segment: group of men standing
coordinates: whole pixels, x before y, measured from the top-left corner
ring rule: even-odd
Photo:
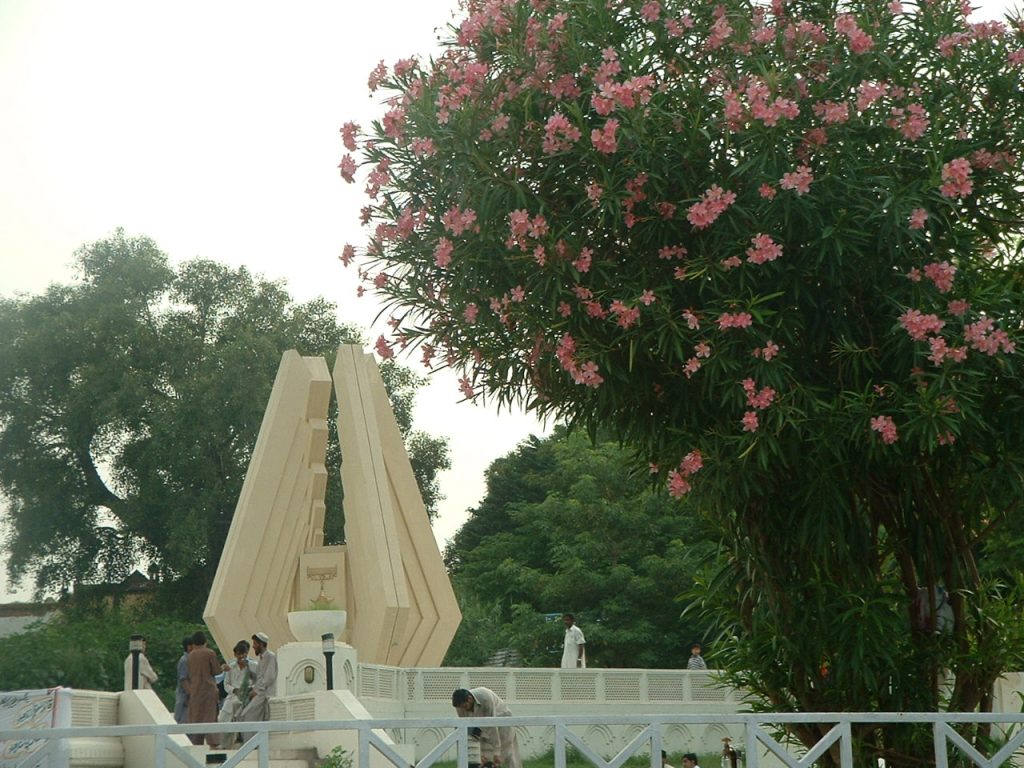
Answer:
[[[182,640],[183,653],[177,664],[177,684],[175,704],[175,719],[177,723],[242,722],[255,722],[269,719],[269,698],[275,694],[278,668],[276,655],[269,649],[269,636],[262,632],[253,634],[251,647],[257,658],[249,658],[250,643],[242,639],[233,648],[234,658],[227,664],[218,664],[216,654],[206,644],[205,633],[198,631],[193,635]],[[233,747],[240,734],[236,730],[231,732],[188,735],[193,744],[202,744],[205,740],[209,746],[224,749]],[[221,705],[216,678],[222,671],[225,699]]]

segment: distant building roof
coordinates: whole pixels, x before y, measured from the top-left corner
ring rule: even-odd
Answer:
[[[153,586],[152,580],[138,570],[134,570],[131,574],[122,581],[121,585],[128,591],[149,591]]]

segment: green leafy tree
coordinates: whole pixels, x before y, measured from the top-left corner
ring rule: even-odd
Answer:
[[[1024,489],[1024,386],[1018,368],[1024,276],[1020,235],[1024,218],[1024,26],[1021,21],[972,23],[961,0],[903,3],[886,0],[803,1],[557,0],[530,3],[469,1],[440,58],[377,67],[369,85],[387,90],[386,114],[360,138],[358,125],[345,124],[342,139],[365,165],[370,240],[359,267],[393,311],[397,340],[463,372],[462,392],[516,402],[589,429],[610,429],[656,463],[673,497],[687,496],[718,525],[732,552],[707,602],[735,639],[729,672],[773,709],[882,711],[986,708],[994,679],[1023,660],[1019,590],[983,566],[984,543],[1020,515]],[[917,765],[931,744],[912,728],[858,731],[858,760]],[[954,613],[949,634],[936,634],[943,588]],[[353,180],[360,163],[346,155],[342,176]],[[823,733],[816,726],[797,733],[809,745]],[[386,355],[394,344],[382,336],[377,347]]]
[[[70,285],[53,285],[42,295],[2,300],[0,310],[0,489],[9,507],[8,572],[14,581],[33,573],[38,592],[52,594],[81,582],[119,582],[142,557],[164,581],[180,585],[182,604],[195,608],[212,580],[282,352],[290,348],[332,360],[339,343],[360,341],[356,329],[338,324],[335,307],[322,299],[296,304],[281,285],[211,261],[194,259],[175,270],[150,239],[126,237],[120,230],[109,238],[82,248],[76,254],[80,280]],[[431,512],[438,498],[437,473],[449,466],[445,441],[411,431],[411,404],[419,379],[404,368],[388,362],[381,370]],[[327,537],[338,542],[342,534],[341,495],[337,481],[329,485]],[[331,439],[328,460],[337,479],[340,457],[336,439]]]
[[[4,690],[35,689],[62,686],[90,690],[120,691],[124,687],[124,660],[129,656],[128,643],[132,635],[141,634],[147,638],[147,657],[158,676],[154,689],[164,703],[173,711],[176,685],[176,664],[182,653],[181,639],[205,626],[170,616],[155,604],[107,609],[99,619],[94,608],[85,609],[63,602],[55,616],[30,627],[27,631],[4,638],[5,652],[0,657],[0,679]]]
[[[487,471],[487,494],[445,551],[466,612],[448,662],[481,663],[502,646],[520,651],[526,664],[558,666],[564,629],[559,617],[567,611],[576,615],[588,638],[588,662],[595,666],[638,667],[678,667],[686,664],[690,644],[707,630],[692,618],[680,619],[682,607],[674,598],[681,588],[691,583],[701,561],[714,551],[698,522],[664,495],[652,491],[648,478],[631,474],[633,453],[608,440],[592,444],[588,437],[559,428],[549,439],[530,438],[509,455],[495,461]]]

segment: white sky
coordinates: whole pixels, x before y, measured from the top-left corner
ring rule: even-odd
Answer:
[[[265,2],[106,0],[0,0],[0,295],[41,292],[49,283],[71,280],[71,254],[80,245],[108,236],[120,225],[131,235],[148,234],[175,262],[201,256],[286,280],[291,293],[301,300],[323,295],[338,304],[340,319],[368,328],[378,310],[370,296],[356,299],[356,270],[343,268],[337,258],[344,243],[362,244],[366,238],[357,217],[364,200],[360,185],[345,185],[335,168],[343,152],[338,129],[349,118],[366,125],[382,113],[367,93],[367,75],[380,58],[388,64],[415,53],[428,55],[436,47],[436,30],[449,21],[457,0],[413,0]],[[529,434],[545,431],[531,416],[463,403],[453,375],[440,373],[419,396],[414,426],[450,439],[454,468],[442,478],[443,504],[434,530],[441,544],[451,536],[484,494],[483,472],[492,460],[507,453]],[[14,599],[0,574],[0,602]],[[404,361],[421,371],[417,356]]]
[[[341,319],[368,328],[377,310],[371,298],[355,299],[356,275],[336,261],[344,242],[360,245],[366,238],[356,219],[363,200],[359,186],[344,185],[335,169],[343,151],[337,129],[349,118],[366,125],[381,112],[366,91],[367,74],[380,58],[387,62],[435,50],[438,29],[450,19],[457,0],[305,0],[301,2],[178,0],[172,3],[143,0],[0,0],[0,295],[41,292],[50,282],[69,281],[71,255],[78,246],[107,236],[120,225],[131,235],[148,234],[175,262],[201,256],[285,280],[298,300],[323,295],[338,304]],[[449,538],[483,494],[483,470],[530,433],[545,431],[532,417],[461,403],[453,375],[441,373],[419,397],[416,427],[450,437],[454,468],[441,479],[446,499],[434,531],[442,543]],[[1004,0],[987,0],[977,18],[999,17]],[[0,602],[10,596],[0,573]]]

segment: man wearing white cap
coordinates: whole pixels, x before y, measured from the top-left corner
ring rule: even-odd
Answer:
[[[252,637],[252,644],[258,658],[258,670],[256,679],[249,692],[250,700],[241,713],[237,720],[249,722],[268,720],[270,715],[269,698],[276,695],[276,683],[278,671],[278,662],[275,654],[269,650],[269,636],[263,632],[257,632]],[[246,740],[253,734],[242,734]]]

